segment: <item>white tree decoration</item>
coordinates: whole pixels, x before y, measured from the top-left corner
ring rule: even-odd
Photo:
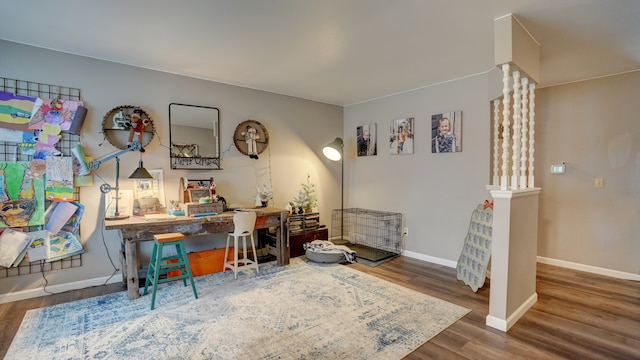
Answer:
[[[315,184],[310,183],[310,175],[307,175],[307,184],[301,184],[302,187],[296,197],[294,197],[292,201],[295,208],[300,212],[304,211],[308,211],[313,208],[317,206],[317,198]]]

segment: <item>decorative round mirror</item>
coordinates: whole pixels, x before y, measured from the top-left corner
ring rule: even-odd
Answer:
[[[236,148],[243,154],[255,159],[258,159],[258,155],[262,153],[268,146],[269,140],[269,136],[267,130],[260,122],[253,120],[246,120],[239,124],[234,131],[234,143]]]
[[[150,143],[153,138],[155,132],[155,128],[153,122],[147,112],[136,106],[128,105],[121,105],[112,109],[104,116],[102,124],[102,132],[109,143],[115,147],[122,150],[127,149],[132,142],[140,142],[142,149]]]

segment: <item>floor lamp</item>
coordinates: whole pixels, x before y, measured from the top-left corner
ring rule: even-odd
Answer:
[[[89,161],[87,164],[89,169],[93,171],[97,170],[101,164],[114,158],[116,159],[116,164],[115,187],[113,188],[108,184],[104,184],[100,186],[100,190],[103,194],[107,194],[113,189],[115,189],[115,211],[113,216],[105,217],[106,220],[114,220],[125,219],[129,217],[128,215],[121,215],[119,208],[119,167],[120,161],[119,156],[130,151],[143,149],[141,143],[134,141],[127,148],[110,155],[101,159]],[[138,167],[128,178],[137,179],[148,179],[153,178],[147,170],[143,167],[143,163],[141,157],[140,158]]]
[[[340,137],[336,137],[334,141],[324,146],[323,151],[324,156],[328,159],[332,161],[341,161],[341,210],[340,214],[341,218],[341,231],[340,242],[344,242],[344,179],[344,163],[343,154],[344,146],[343,141]]]

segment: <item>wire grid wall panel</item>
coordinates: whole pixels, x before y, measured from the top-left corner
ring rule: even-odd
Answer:
[[[14,79],[0,77],[0,91],[21,95],[44,98],[56,98],[64,100],[72,100],[81,101],[80,89],[61,86]],[[28,262],[27,256],[16,268],[6,268],[0,267],[0,278],[23,275],[47,271],[57,270],[82,266],[82,254],[50,262]],[[17,143],[9,143],[0,138],[0,161],[30,161],[33,157],[20,153]],[[71,150],[80,142],[80,137],[66,132],[61,132],[62,137],[55,147],[62,153],[62,156],[72,156]],[[23,228],[24,231],[32,231],[41,230],[44,226],[32,226]],[[73,193],[75,201],[80,201],[79,190],[76,186]],[[50,201],[45,201],[45,210],[50,205]]]
[[[356,252],[357,257],[376,262],[390,258],[401,254],[402,250],[402,235],[403,215],[399,213],[390,212],[357,208],[351,208],[347,209],[335,209],[332,211],[331,230],[330,239],[340,238],[344,241],[349,241],[345,245]]]

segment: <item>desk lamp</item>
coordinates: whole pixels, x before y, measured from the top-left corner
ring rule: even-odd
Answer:
[[[324,156],[328,159],[332,161],[341,161],[341,214],[340,212],[341,220],[341,233],[340,240],[344,242],[344,213],[343,215],[344,207],[344,176],[343,141],[340,137],[336,137],[334,141],[324,146],[323,151]]]
[[[119,163],[120,161],[119,156],[130,151],[142,150],[142,145],[139,141],[134,141],[125,149],[124,149],[98,160],[92,160],[87,163],[89,170],[96,171],[100,165],[114,158],[116,159],[116,164],[115,187],[113,188],[108,184],[103,184],[100,186],[100,190],[103,194],[107,194],[113,189],[115,189],[115,211],[113,216],[105,217],[106,220],[119,220],[128,218],[128,216],[120,214],[119,205]],[[143,163],[140,154],[139,167],[128,177],[134,179],[148,179],[152,178],[148,171],[143,167]]]

